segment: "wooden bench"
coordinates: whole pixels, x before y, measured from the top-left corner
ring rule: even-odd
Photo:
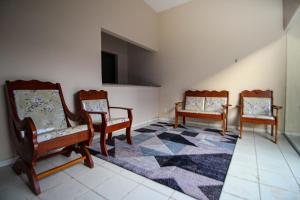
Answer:
[[[193,91],[189,90],[184,93],[184,98],[183,102],[177,102],[175,105],[175,128],[179,127],[178,126],[178,122],[179,116],[182,116],[184,125],[186,121],[185,119],[186,117],[195,118],[201,118],[222,121],[222,135],[224,135],[228,125],[227,122],[228,113],[229,103],[229,91]]]

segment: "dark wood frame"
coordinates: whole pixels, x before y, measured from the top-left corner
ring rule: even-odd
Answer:
[[[101,115],[102,123],[100,124],[93,124],[94,130],[98,132],[100,132],[100,143],[101,151],[104,156],[108,156],[108,153],[106,145],[106,136],[108,133],[108,138],[112,140],[112,132],[118,130],[126,128],[126,136],[127,142],[128,144],[132,144],[131,137],[131,129],[133,117],[132,112],[133,108],[116,107],[112,107],[109,105],[108,96],[107,92],[103,90],[98,91],[96,90],[90,90],[88,91],[82,90],[77,93],[77,103],[79,107],[80,110],[85,112],[89,114],[97,114]],[[106,99],[108,107],[108,111],[110,115],[110,109],[119,109],[126,110],[128,115],[129,121],[118,123],[119,124],[108,125],[108,113],[104,112],[88,112],[83,109],[83,106],[82,101],[85,100],[96,100],[99,99]]]
[[[214,120],[218,121],[222,121],[222,135],[224,135],[227,130],[228,126],[227,117],[228,119],[228,110],[229,106],[231,106],[229,103],[229,92],[224,90],[220,91],[207,91],[209,90],[199,91],[198,90],[194,91],[189,90],[184,93],[184,101],[175,103],[175,128],[179,127],[178,126],[178,122],[179,116],[182,116],[184,125],[186,122],[186,117],[195,118],[202,118]],[[223,97],[227,98],[227,105],[223,105],[223,113],[219,115],[213,114],[201,113],[181,112],[180,112],[178,108],[180,104],[184,106],[186,101],[186,96],[201,97]]]
[[[83,112],[76,114],[73,113],[68,109],[64,99],[61,87],[59,83],[42,82],[37,80],[26,81],[24,80],[18,80],[16,81],[6,81],[5,89],[6,93],[6,98],[8,106],[9,124],[16,152],[19,157],[16,161],[13,166],[14,171],[19,175],[23,172],[27,174],[29,180],[29,184],[32,190],[36,194],[40,194],[39,180],[45,177],[76,163],[83,161],[85,165],[91,168],[94,166],[92,158],[86,147],[91,144],[94,132],[90,116]],[[69,119],[76,122],[87,124],[88,130],[64,136],[41,142],[37,142],[37,130],[32,118],[28,117],[22,120],[18,117],[13,90],[58,90],[65,115],[67,126],[71,127]],[[38,174],[36,172],[34,168],[37,161],[45,159],[60,154],[70,157],[72,151],[74,151],[81,154],[81,157],[67,163]],[[23,138],[20,131],[24,131],[24,136]],[[62,150],[54,151],[62,148]]]
[[[274,133],[274,125],[275,127],[275,142],[277,145],[278,141],[278,132],[279,114],[279,110],[282,109],[282,106],[277,106],[273,104],[273,91],[269,90],[264,91],[262,90],[253,90],[251,91],[245,90],[240,93],[240,102],[238,106],[240,115],[240,138],[242,138],[243,126],[244,123],[248,123],[261,124],[271,125],[271,134],[273,137]],[[276,119],[273,120],[265,119],[249,118],[243,117],[243,109],[244,105],[243,103],[244,97],[248,97],[267,98],[271,98],[271,112],[272,116]],[[274,110],[276,110],[276,115],[274,115]]]

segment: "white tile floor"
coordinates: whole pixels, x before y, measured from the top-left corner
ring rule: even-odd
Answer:
[[[40,182],[42,193],[38,196],[33,195],[24,182],[26,178],[25,176],[17,177],[9,167],[0,168],[0,200],[46,199],[63,200],[74,199],[97,200],[133,200],[137,199],[150,200],[189,200],[194,199],[190,197],[119,167],[94,157],[95,169],[90,169],[81,164],[76,165],[44,179]],[[243,139],[238,141],[228,173],[220,200],[257,199],[267,200],[276,199],[300,199],[300,158],[282,135],[280,138],[279,145],[276,145],[268,139],[265,134],[253,133],[247,132]],[[52,166],[60,164],[68,159],[62,156],[59,156],[39,163],[37,167],[37,171],[42,171]]]

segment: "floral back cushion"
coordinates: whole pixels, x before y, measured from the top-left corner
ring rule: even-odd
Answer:
[[[263,115],[270,116],[272,115],[271,108],[271,98],[267,98],[249,97],[244,97],[243,100],[243,105],[244,103],[243,110],[244,114],[247,115]]]
[[[204,110],[204,105],[205,97],[197,97],[187,96],[186,99],[185,106],[185,110],[190,110],[194,111],[203,112]]]
[[[47,132],[55,130],[67,128],[67,124],[62,104],[58,90],[14,90],[14,96],[16,104],[17,112],[20,119],[24,119],[26,117],[31,117],[34,122],[37,129],[37,134],[41,134]]]
[[[109,115],[108,110],[108,104],[106,99],[98,99],[94,100],[83,100],[82,102],[83,108],[85,111],[92,112],[107,112],[108,116]],[[101,115],[97,114],[90,114],[90,115],[92,119],[93,123],[101,123],[102,120]]]
[[[221,106],[226,105],[227,105],[227,98],[225,97],[206,97],[205,102],[205,112],[216,112],[221,113],[223,111],[223,107]]]

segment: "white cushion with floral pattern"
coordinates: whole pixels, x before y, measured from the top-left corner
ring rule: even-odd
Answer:
[[[14,96],[18,115],[21,120],[27,117],[31,117],[37,129],[37,134],[42,134],[50,131],[59,130],[67,128],[67,124],[62,104],[58,90],[14,90]]]
[[[262,115],[245,115],[241,116],[244,118],[248,118],[261,119],[274,120],[276,119],[272,116]]]
[[[244,107],[243,108],[243,114],[246,115],[257,115],[266,116],[270,116],[272,115],[271,108],[271,98],[266,98],[248,97],[244,97],[243,100]]]
[[[38,143],[50,140],[55,138],[64,136],[69,135],[83,131],[87,131],[88,129],[87,125],[78,125],[80,126],[76,126],[63,129],[59,130],[55,130],[41,134],[40,133],[37,137],[37,141],[40,142]]]
[[[218,115],[222,114],[219,112],[212,112],[198,111],[187,110],[183,109],[179,109],[178,111],[181,112],[190,113],[205,114]]]
[[[204,105],[205,97],[199,97],[187,96],[185,102],[185,110],[195,111],[196,112],[203,112],[204,110]]]
[[[95,100],[83,100],[82,102],[83,108],[85,111],[92,112],[107,112],[108,118],[109,116],[107,100],[105,99],[97,99]],[[90,115],[94,124],[103,122],[102,121],[101,115],[97,114],[90,114]]]
[[[205,106],[204,108],[205,112],[213,112],[222,113],[223,111],[223,107],[221,106],[226,105],[227,105],[227,98],[223,97],[206,97],[205,100]]]

